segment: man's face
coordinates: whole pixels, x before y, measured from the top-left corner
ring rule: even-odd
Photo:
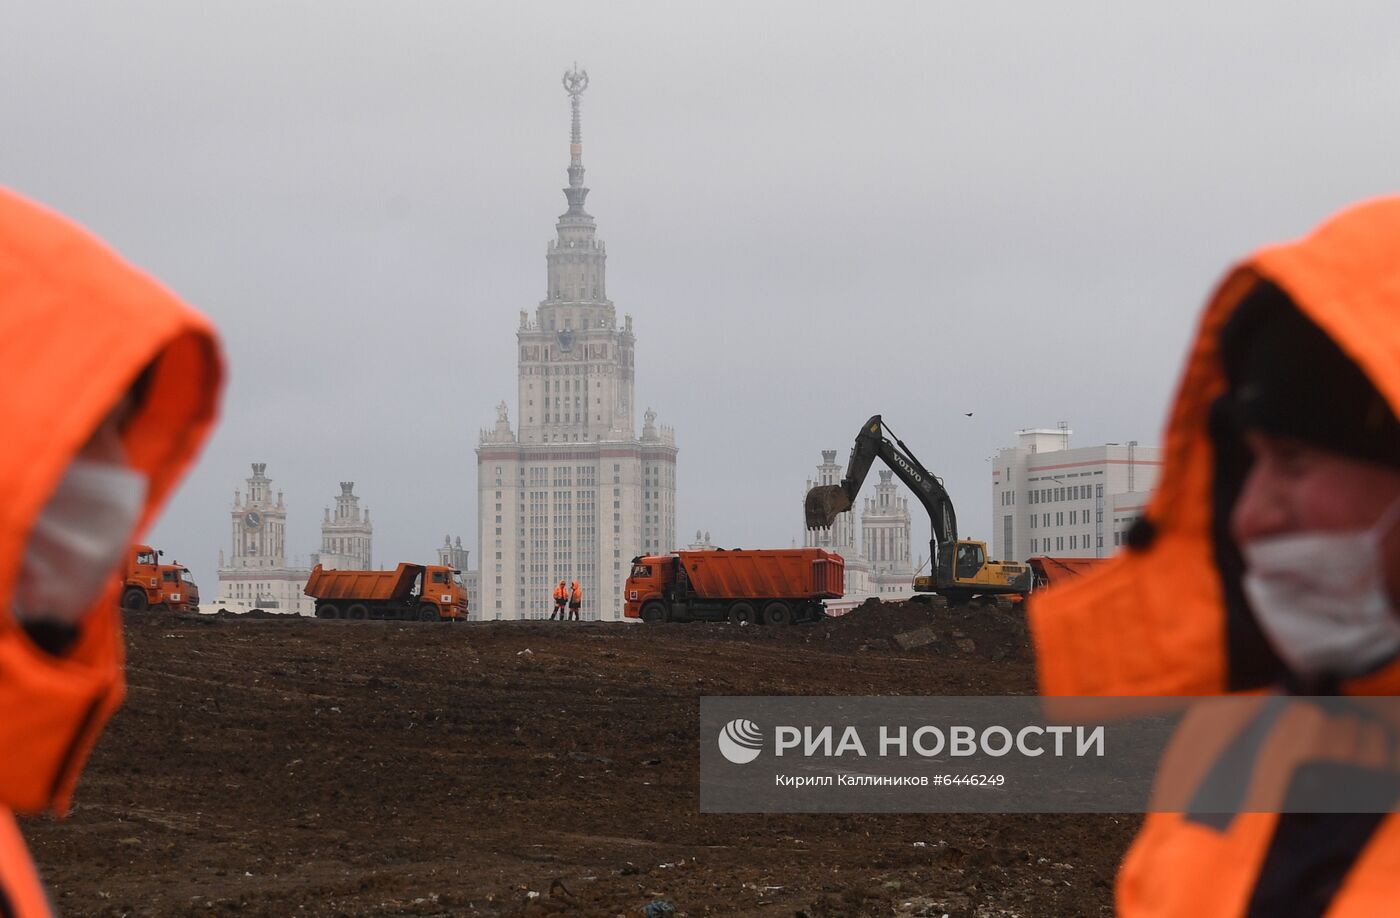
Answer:
[[[1255,459],[1231,514],[1231,532],[1237,544],[1279,535],[1324,531],[1352,531],[1370,528],[1400,497],[1400,470],[1348,457],[1297,440],[1251,431],[1244,438]],[[1386,582],[1394,609],[1400,609],[1400,523],[1387,533],[1380,547]]]

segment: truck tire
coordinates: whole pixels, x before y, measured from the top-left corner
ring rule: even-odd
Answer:
[[[431,622],[439,621],[440,617],[437,607],[430,603],[422,603],[418,609],[418,618],[420,621]]]
[[[652,623],[659,623],[667,621],[669,618],[666,607],[663,603],[656,601],[652,601],[643,605],[640,613],[640,617],[643,622]]]
[[[323,603],[318,606],[316,610],[316,617],[326,619],[337,619],[341,617],[341,613],[339,607],[332,603]]]
[[[764,624],[775,626],[784,626],[793,624],[793,617],[790,607],[782,601],[774,601],[767,604],[764,609],[763,618]]]
[[[367,606],[361,603],[355,603],[347,607],[345,614],[345,619],[360,621],[368,619],[369,615],[369,610]]]
[[[731,624],[739,625],[744,624],[753,624],[757,621],[755,608],[749,603],[745,602],[736,602],[728,609],[728,619]]]
[[[122,597],[121,606],[125,610],[137,612],[142,612],[146,611],[148,606],[146,594],[144,590],[134,587],[126,590]]]

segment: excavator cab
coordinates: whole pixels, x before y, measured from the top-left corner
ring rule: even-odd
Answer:
[[[960,541],[957,547],[955,565],[955,580],[974,580],[981,571],[986,559],[984,544],[978,542]]]

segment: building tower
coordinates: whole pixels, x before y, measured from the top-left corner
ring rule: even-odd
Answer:
[[[900,495],[898,486],[893,481],[893,471],[879,469],[879,481],[875,488],[875,497],[865,499],[862,515],[862,540],[863,552],[871,567],[871,580],[878,594],[896,593],[903,594],[910,591],[913,573],[911,561],[911,516],[907,498]]]
[[[341,494],[337,496],[334,516],[329,507],[324,510],[320,553],[312,560],[328,569],[361,570],[372,570],[372,529],[368,509],[359,509],[359,497],[353,494],[354,482],[340,482]]]
[[[838,515],[829,529],[805,529],[804,546],[821,548],[841,555],[845,561],[844,591],[847,598],[860,598],[871,595],[870,567],[856,542],[856,530],[853,511],[847,511]],[[804,502],[807,491],[818,485],[839,485],[844,475],[844,468],[836,462],[837,450],[822,450],[823,461],[817,468],[816,480],[809,479],[803,494]]]
[[[648,408],[640,437],[634,427],[635,343],[630,315],[619,326],[615,306],[606,296],[606,248],[597,236],[594,218],[586,212],[580,105],[589,75],[576,67],[563,76],[572,114],[566,212],[557,219],[555,239],[548,243],[546,289],[533,317],[521,310],[518,332],[517,432],[512,430],[507,403],[499,403],[495,428],[482,431],[478,455],[480,614],[484,619],[545,617],[552,608],[551,589],[559,579],[578,579],[584,587],[584,618],[620,620],[623,586],[634,555],[670,552],[675,544],[675,470],[677,450],[672,429],[655,425],[656,414]]]
[[[246,479],[246,494],[235,489],[231,513],[232,532],[230,556],[220,552],[217,604],[230,608],[260,608],[311,614],[312,605],[302,592],[309,575],[309,569],[287,566],[285,543],[286,511],[281,491],[272,498],[271,479],[265,475],[266,463],[256,462],[252,464],[252,476]]]
[[[272,569],[285,567],[285,535],[286,513],[281,492],[277,493],[276,502],[272,501],[271,480],[265,475],[266,463],[252,463],[252,476],[246,479],[246,501],[239,491],[235,489],[232,510],[232,562],[229,567],[236,569]]]

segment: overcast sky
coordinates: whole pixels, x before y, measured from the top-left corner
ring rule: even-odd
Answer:
[[[429,559],[445,533],[462,534],[476,564],[476,444],[502,398],[516,411],[515,328],[545,292],[545,247],[564,204],[569,114],[559,76],[576,59],[592,76],[582,111],[590,210],[609,249],[609,297],[636,322],[638,416],[649,405],[678,432],[678,540],[706,528],[723,547],[785,546],[801,536],[801,493],[824,447],[846,453],[862,421],[878,411],[951,489],[966,536],[990,537],[990,456],[1021,428],[1070,421],[1076,446],[1133,439],[1155,446],[1198,308],[1229,262],[1263,242],[1295,236],[1350,200],[1395,190],[1400,153],[1400,9],[1388,3],[1233,4],[665,3],[237,3],[12,4],[0,33],[0,181],[78,219],[215,319],[232,366],[221,426],[150,539],[190,566],[212,599],[218,551],[227,548],[231,496],[259,460],[287,496],[289,549],[303,559],[318,548],[321,511],[349,479],[374,515],[376,562]],[[916,511],[915,536],[926,551],[927,519]]]

